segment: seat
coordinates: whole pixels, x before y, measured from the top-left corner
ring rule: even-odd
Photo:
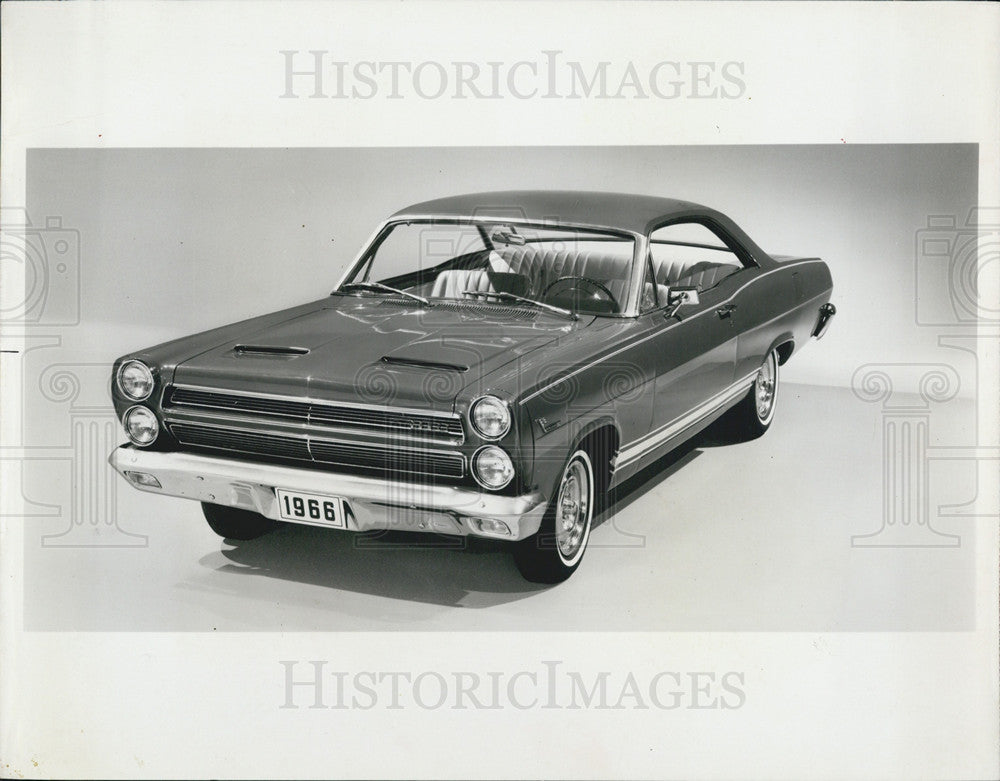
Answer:
[[[583,277],[605,285],[621,307],[627,294],[629,260],[620,254],[589,250],[580,251],[558,250],[528,244],[521,246],[509,246],[490,253],[489,260],[492,271],[504,274],[521,275],[532,284],[526,295],[539,296],[555,281],[564,277]],[[674,257],[661,257],[653,262],[659,297],[664,301],[668,288],[679,286],[693,286],[701,290],[711,288],[743,267],[732,262],[688,261]],[[442,271],[436,277],[429,295],[435,298],[462,298],[465,291],[498,292],[490,279],[490,270],[483,268]]]
[[[594,250],[572,251],[562,249],[558,250],[527,244],[522,246],[505,247],[496,251],[512,272],[526,277],[532,282],[534,295],[540,295],[555,281],[564,277],[583,277],[604,285],[613,295],[619,306],[623,306],[627,290],[631,257],[625,257],[620,253],[611,253]]]
[[[490,282],[487,270],[483,268],[475,269],[453,270],[440,272],[435,279],[433,287],[429,295],[433,298],[447,298],[458,299],[463,298],[464,291],[496,292]]]
[[[741,267],[729,264],[703,262],[686,269],[684,275],[673,281],[673,286],[693,286],[700,290],[705,290],[713,287],[730,275],[739,271]]]
[[[653,254],[654,275],[658,284],[672,286],[696,286],[703,290],[714,286],[728,276],[743,268],[734,259],[721,262],[701,260],[697,255],[703,256],[705,252],[691,253],[690,248],[672,247],[667,252],[658,246]],[[726,253],[715,253],[725,258]]]
[[[428,296],[438,298],[462,298],[465,291],[488,292],[499,292],[503,290],[520,294],[525,292],[524,287],[527,283],[526,279],[518,283],[508,279],[504,280],[515,290],[509,290],[503,287],[497,288],[490,276],[508,277],[518,274],[497,251],[491,251],[488,256],[489,269],[483,268],[452,270],[440,272],[435,279],[433,286]]]
[[[688,273],[688,269],[692,267],[695,263],[674,257],[657,257],[657,253],[653,254],[653,264],[654,276],[658,284],[670,286],[674,284]]]

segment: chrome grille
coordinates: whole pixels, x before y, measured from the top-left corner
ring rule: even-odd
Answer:
[[[404,475],[413,474],[436,475],[459,478],[464,475],[464,458],[459,454],[438,453],[425,451],[391,450],[376,451],[371,448],[349,444],[312,440],[309,444],[313,459],[318,462],[369,469]]]
[[[248,453],[296,459],[311,459],[307,439],[279,435],[263,434],[189,424],[172,424],[169,430],[181,444],[195,446],[231,450]]]
[[[465,439],[461,419],[452,415],[435,415],[417,412],[403,412],[366,406],[308,400],[304,401],[269,395],[203,389],[184,386],[171,386],[164,395],[163,406],[167,415],[174,408],[196,411],[222,411],[287,422],[296,422],[339,429],[365,430],[390,433],[419,439],[459,444]]]
[[[322,464],[338,465],[360,471],[401,475],[429,475],[456,478],[464,476],[465,459],[462,453],[431,451],[321,439],[298,435],[250,432],[229,427],[188,423],[170,423],[169,430],[182,445],[200,448],[208,448],[280,458],[311,461]]]

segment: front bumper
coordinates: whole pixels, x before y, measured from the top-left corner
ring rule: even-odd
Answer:
[[[178,452],[149,451],[125,445],[113,450],[108,463],[134,487],[149,492],[250,510],[275,520],[282,520],[274,488],[340,497],[345,502],[347,527],[350,531],[394,530],[480,536],[509,540],[525,539],[538,531],[546,506],[545,498],[538,492],[517,496],[501,496],[469,489],[391,481],[316,470],[272,465]],[[477,518],[503,521],[510,530],[510,535],[481,531]],[[138,484],[126,475],[127,471],[154,475],[161,488]]]

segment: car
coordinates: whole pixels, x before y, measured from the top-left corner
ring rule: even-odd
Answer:
[[[597,511],[610,491],[720,418],[744,439],[763,435],[775,416],[780,368],[812,338],[822,337],[833,317],[831,270],[820,258],[768,255],[723,213],[694,203],[648,195],[574,191],[504,191],[446,197],[406,207],[382,223],[327,296],[311,302],[126,354],[114,362],[110,393],[129,441],[112,452],[108,461],[135,489],[198,501],[212,530],[230,540],[253,540],[285,522],[358,532],[404,531],[506,540],[522,575],[529,581],[556,584],[579,569]]]

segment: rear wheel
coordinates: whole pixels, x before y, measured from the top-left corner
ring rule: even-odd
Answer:
[[[531,537],[517,543],[514,553],[518,568],[524,578],[532,582],[557,583],[566,580],[578,568],[586,549],[589,538],[594,510],[594,468],[590,457],[585,450],[576,450],[566,463],[556,492],[546,511],[539,532]]]
[[[208,524],[215,533],[224,538],[244,541],[257,538],[276,528],[278,523],[255,512],[236,508],[203,502],[202,507],[204,515]]]
[[[772,422],[775,410],[778,387],[778,355],[776,350],[771,350],[758,372],[753,384],[744,400],[734,409],[735,416],[744,434],[750,439],[764,435]]]

